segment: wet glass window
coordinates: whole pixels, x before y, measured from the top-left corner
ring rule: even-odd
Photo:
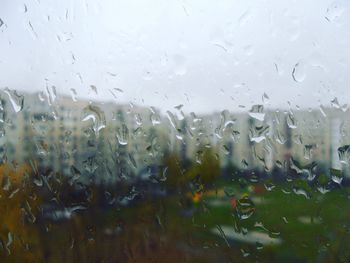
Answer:
[[[0,262],[350,262],[350,117],[349,112],[350,90],[350,2],[346,0],[298,0],[290,1],[268,0],[261,1],[159,0],[75,0],[2,0],[0,7]]]

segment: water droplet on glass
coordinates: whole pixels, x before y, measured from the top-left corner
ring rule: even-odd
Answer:
[[[129,158],[129,159],[134,168],[137,168],[137,164],[133,154],[131,153],[128,154]]]
[[[249,130],[249,137],[251,142],[254,142],[259,143],[266,139],[266,135],[269,131],[269,129],[270,127],[266,125],[267,126],[261,125],[263,126],[259,126],[251,127]]]
[[[72,165],[70,170],[71,174],[71,176],[69,180],[69,184],[71,185],[75,184],[73,183],[78,180],[81,176],[81,172],[73,165]]]
[[[305,64],[303,62],[300,62],[296,63],[292,71],[292,76],[295,82],[296,82],[300,83],[304,81],[306,77],[305,68]]]
[[[236,210],[238,215],[240,219],[244,220],[249,218],[254,214],[255,210],[255,206],[251,199],[247,196],[244,196],[244,197],[238,200]]]
[[[313,149],[314,151],[315,145],[305,145],[304,148],[304,158],[308,160],[312,159]]]
[[[350,145],[345,145],[343,146],[338,148],[338,154],[340,162],[345,164],[349,164],[350,156]]]
[[[319,108],[322,115],[322,116],[326,118],[327,116],[325,108],[323,105],[322,106],[321,104]]]
[[[52,87],[47,86],[46,88],[48,100],[49,105],[52,105],[55,101],[57,97],[56,87],[54,86],[50,86]]]
[[[264,104],[268,104],[270,99],[268,95],[265,93],[264,93],[262,97],[262,100]]]
[[[143,74],[143,79],[146,80],[152,80],[152,76],[153,77],[151,72],[147,70],[145,70]]]
[[[330,188],[329,190],[326,186],[318,186],[317,189],[321,194],[325,194],[329,192],[330,192]]]
[[[337,98],[336,97],[332,100],[331,101],[331,106],[334,108],[339,109],[340,107],[340,105]]]
[[[99,107],[91,105],[89,105],[83,109],[82,121],[84,122],[87,121],[91,120],[93,123],[93,129],[96,134],[102,129],[105,128],[106,124],[105,114],[104,113]]]
[[[98,94],[97,87],[94,85],[90,85],[91,90],[96,94]]]
[[[296,120],[293,114],[291,113],[290,112],[287,116],[287,119],[286,119],[288,127],[292,129],[298,128],[297,127]]]
[[[13,109],[16,113],[22,111],[24,103],[24,97],[23,95],[19,95],[16,90],[11,90],[7,88],[5,88],[5,92],[8,96]]]
[[[135,120],[137,125],[141,126],[142,124],[142,119],[141,115],[137,113],[136,115],[135,113]]]
[[[330,172],[332,181],[340,185],[342,182],[343,178],[343,174],[341,170],[335,169],[330,169]]]
[[[35,30],[31,22],[29,21],[28,23],[30,31],[33,37],[36,39],[38,38],[38,35]]]
[[[249,115],[253,118],[260,121],[264,121],[265,117],[264,109],[263,105],[253,105],[250,111],[249,110]]]
[[[258,250],[262,250],[264,247],[262,243],[258,242],[256,242],[256,249]]]
[[[75,89],[71,88],[70,90],[71,92],[71,96],[73,101],[76,102],[77,102],[77,93]]]
[[[121,127],[117,129],[117,138],[120,145],[127,145],[128,143],[129,135],[129,131],[126,125],[124,124],[123,123]]]
[[[8,253],[11,254],[10,247],[13,242],[13,236],[11,232],[8,232],[7,238],[6,247]]]
[[[23,8],[22,9],[24,13],[27,13],[28,9],[26,4],[23,4]]]
[[[248,164],[249,165],[247,161],[244,159],[242,159],[241,163],[244,169],[248,168]]]
[[[305,197],[306,199],[310,199],[311,197],[311,196],[305,189],[298,187],[293,187],[293,192],[297,195],[301,195]]]
[[[334,2],[326,9],[325,19],[330,22],[334,22],[340,18],[343,14],[345,10],[344,9],[339,2]]]
[[[150,107],[151,113],[151,114],[150,118],[153,126],[157,125],[161,123],[161,118],[159,114],[155,108],[154,107]]]

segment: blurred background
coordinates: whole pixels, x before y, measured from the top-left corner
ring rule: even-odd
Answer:
[[[347,102],[350,98],[347,88],[349,81],[349,3],[345,1],[242,1],[145,1],[68,1],[5,1],[0,8],[0,200],[0,256],[5,262],[213,262],[348,262],[350,257],[348,250],[350,209],[350,119]]]

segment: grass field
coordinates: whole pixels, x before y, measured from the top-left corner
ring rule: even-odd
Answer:
[[[156,197],[147,194],[125,206],[115,205],[107,205],[105,200],[93,202],[84,209],[75,211],[69,219],[54,222],[40,217],[40,204],[37,211],[31,203],[32,213],[36,213],[37,219],[17,226],[15,214],[9,224],[3,217],[2,245],[3,249],[1,255],[5,262],[159,262],[340,262],[350,262],[349,246],[350,242],[350,207],[349,198],[350,188],[338,186],[325,193],[315,186],[310,186],[301,181],[296,181],[265,186],[263,182],[242,184],[226,180],[220,180],[212,187],[203,188],[198,192],[185,191]],[[9,212],[22,206],[22,196],[27,200],[28,194],[16,195],[17,200],[11,197],[13,204],[4,201],[3,209]],[[24,211],[30,209],[23,206]]]

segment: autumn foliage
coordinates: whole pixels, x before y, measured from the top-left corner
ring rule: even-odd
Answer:
[[[31,182],[33,171],[29,165],[16,166],[11,164],[4,164],[0,166],[0,179],[1,183],[0,194],[0,219],[1,223],[0,234],[0,254],[1,258],[6,258],[14,262],[39,262],[41,257],[38,253],[33,253],[35,247],[38,243],[35,225],[36,221],[36,214],[38,213],[40,202],[40,198],[38,198],[34,191],[33,185]]]

